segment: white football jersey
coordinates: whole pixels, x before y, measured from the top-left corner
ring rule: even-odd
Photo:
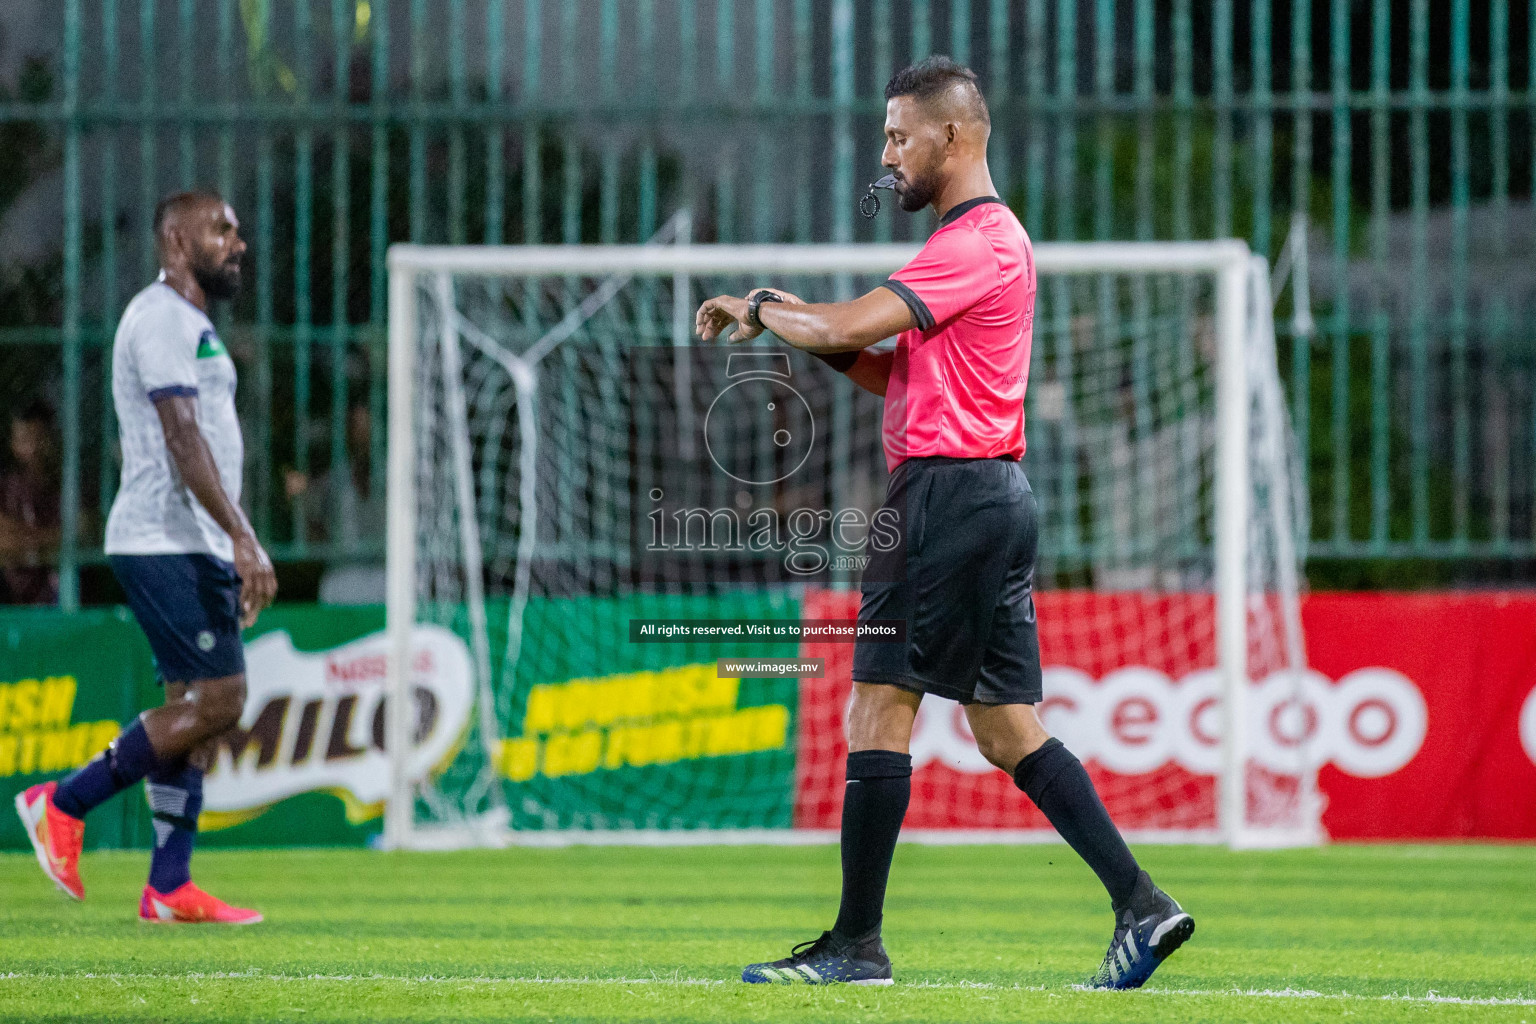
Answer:
[[[240,501],[244,444],[235,408],[236,369],[208,316],[165,283],[156,282],[137,294],[126,307],[115,336],[112,361],[112,387],[123,457],[120,486],[106,526],[105,552],[124,555],[205,553],[232,562],[233,542],[184,485],[168,451],[154,399],[172,395],[194,395],[198,401],[198,422],[231,503]]]

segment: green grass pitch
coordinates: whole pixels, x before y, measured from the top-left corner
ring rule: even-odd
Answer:
[[[147,858],[143,853],[93,853],[82,864],[89,900],[77,906],[53,891],[29,855],[0,855],[0,1019],[8,1021],[657,1021],[1336,1021],[1504,1021],[1536,1024],[1536,847],[1347,847],[1256,853],[1185,847],[1141,847],[1143,863],[1199,920],[1196,936],[1140,993],[1102,993],[1077,989],[1102,955],[1112,927],[1104,896],[1092,876],[1064,846],[899,848],[884,929],[898,983],[889,989],[744,986],[737,979],[743,963],[779,956],[828,925],[835,911],[838,871],[835,847],[592,848],[385,854],[356,850],[267,850],[199,853],[196,875],[211,892],[264,911],[268,922],[244,930],[140,925],[135,916]]]

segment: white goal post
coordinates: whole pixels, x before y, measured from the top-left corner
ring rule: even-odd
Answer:
[[[392,246],[389,252],[388,527],[387,528],[388,750],[392,772],[383,843],[393,849],[536,841],[806,841],[798,790],[793,821],[774,809],[738,827],[693,827],[680,789],[664,814],[652,808],[630,820],[614,808],[656,782],[544,770],[555,756],[552,738],[515,746],[533,733],[530,688],[589,683],[592,671],[558,669],[592,640],[573,621],[569,638],[527,624],[531,599],[686,600],[719,590],[686,566],[636,570],[626,548],[643,526],[644,477],[604,437],[621,446],[694,384],[676,364],[665,385],[608,393],[631,372],[623,346],[690,345],[693,306],[714,290],[739,294],[747,283],[808,282],[823,298],[850,297],[881,281],[919,251],[911,245]],[[1034,246],[1041,300],[1031,384],[1056,472],[1025,463],[1043,504],[1073,505],[1060,514],[1064,530],[1095,535],[1061,547],[1064,587],[1144,602],[1208,595],[1214,641],[1187,681],[1212,668],[1219,697],[1203,722],[1220,724],[1213,817],[1139,832],[1237,847],[1315,843],[1321,838],[1315,764],[1305,745],[1267,751],[1257,768],[1250,703],[1259,683],[1284,691],[1267,704],[1272,718],[1297,712],[1305,673],[1297,539],[1305,534],[1303,503],[1276,364],[1267,263],[1240,241],[1041,243]],[[436,764],[422,763],[423,700],[412,666],[423,625],[444,629],[463,639],[471,685],[462,734]],[[827,494],[850,494],[832,478],[881,473],[877,435],[855,416],[845,381],[828,386]],[[1137,533],[1181,499],[1209,508],[1191,512],[1179,538]],[[751,570],[764,592],[797,592],[798,582]],[[1020,835],[1017,828],[936,830],[981,839]],[[595,719],[581,726],[606,753],[618,741]],[[698,799],[722,802],[730,785],[699,784]],[[792,753],[795,787],[807,787],[805,750]],[[641,447],[663,449],[690,412]],[[1159,628],[1202,635],[1207,623],[1176,622]],[[561,348],[592,345],[590,362]],[[591,421],[569,412],[603,404]],[[1158,459],[1161,468],[1137,469],[1136,459]],[[1157,799],[1178,801],[1175,782]]]

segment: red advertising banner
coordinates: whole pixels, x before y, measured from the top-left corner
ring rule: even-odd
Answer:
[[[1427,724],[1420,747],[1400,769],[1374,777],[1359,778],[1330,763],[1320,768],[1319,785],[1327,800],[1322,820],[1329,836],[1355,839],[1462,838],[1536,839],[1536,594],[1313,594],[1302,604],[1309,663],[1317,672],[1334,679],[1370,666],[1401,674],[1412,682],[1424,700]]]
[[[1314,594],[1303,603],[1310,668],[1298,702],[1293,679],[1259,681],[1249,691],[1250,789],[1284,794],[1284,772],[1303,748],[1318,767],[1325,832],[1333,838],[1536,838],[1536,595]],[[1037,595],[1046,693],[1041,716],[1081,756],[1117,822],[1144,835],[1174,838],[1215,828],[1215,780],[1220,754],[1210,595],[1056,592]],[[930,697],[920,711],[913,738],[913,796],[905,824],[914,829],[1043,829],[1049,826],[1009,778],[979,757],[960,706]],[[826,659],[825,677],[801,681],[795,825],[835,829],[840,815],[846,747],[843,718],[851,688],[852,645],[807,643],[801,655]],[[803,613],[808,618],[853,618],[858,594],[818,591],[806,595]]]

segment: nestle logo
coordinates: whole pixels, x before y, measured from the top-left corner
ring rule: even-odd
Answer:
[[[324,678],[327,683],[346,684],[355,684],[371,682],[383,679],[387,674],[387,656],[383,654],[371,654],[347,658],[326,657],[324,663]],[[417,651],[413,659],[413,670],[419,674],[432,672],[434,666],[432,654],[428,651]]]
[[[327,657],[325,661],[325,679],[327,683],[356,683],[372,681],[384,678],[387,668],[387,657],[382,654],[360,656],[348,659],[339,659]]]

